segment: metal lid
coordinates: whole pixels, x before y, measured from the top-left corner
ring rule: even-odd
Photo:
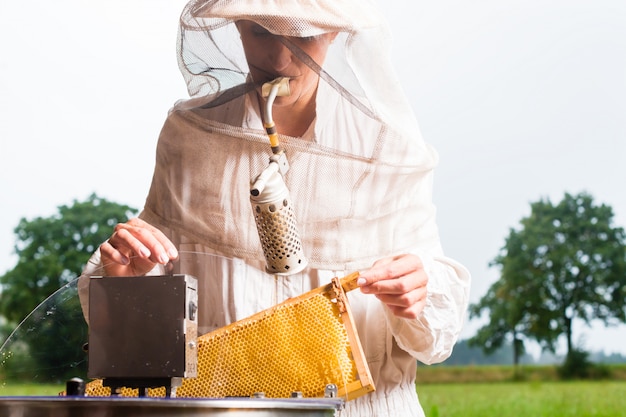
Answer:
[[[344,405],[341,399],[312,399],[304,398],[282,399],[250,398],[200,399],[165,398],[117,398],[95,397],[1,397],[0,402],[0,417],[18,416],[27,417],[53,417],[69,415],[118,417],[151,416],[157,417],[166,416],[190,416],[267,417],[271,416],[286,417],[295,415],[315,417],[320,416],[332,416]]]

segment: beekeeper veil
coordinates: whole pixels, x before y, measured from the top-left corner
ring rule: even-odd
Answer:
[[[206,174],[191,187],[171,169],[157,167],[145,214],[151,221],[178,228],[224,255],[251,258],[262,258],[252,214],[248,206],[249,180],[267,164],[269,148],[262,124],[255,125],[249,114],[257,100],[241,99],[255,95],[260,81],[252,78],[237,26],[238,21],[253,21],[285,45],[293,55],[319,75],[314,123],[303,137],[280,137],[291,165],[286,181],[295,205],[304,247],[311,266],[338,270],[366,267],[382,256],[400,253],[421,244],[426,248],[436,247],[438,242],[431,199],[431,171],[436,162],[436,154],[422,139],[413,112],[401,89],[391,63],[391,37],[387,23],[369,0],[194,0],[187,4],[181,15],[177,49],[179,65],[192,100],[174,110],[203,132],[202,140],[195,141],[193,146],[207,148],[189,150],[184,164],[196,164]],[[315,37],[327,33],[336,34],[322,62],[317,62],[304,51],[297,39]],[[183,137],[166,124],[161,137],[160,152],[164,161],[181,152]]]
[[[374,29],[379,19],[375,12],[362,1],[266,0],[206,0],[189,2],[182,14],[181,19],[179,45],[179,65],[187,83],[190,95],[194,96],[222,92],[233,86],[240,85],[245,82],[249,71],[242,46],[234,23],[240,20],[252,21],[264,27],[272,34],[287,37],[303,38],[316,36],[328,32],[343,32],[343,40],[335,43],[344,47],[350,42],[352,53],[358,53],[358,43],[354,45],[355,35]],[[324,75],[327,79],[354,65],[346,61],[349,57],[338,55],[327,61],[326,65],[340,66],[344,68],[325,69]],[[369,44],[367,55],[375,53]],[[294,51],[302,60],[308,61],[304,56]]]

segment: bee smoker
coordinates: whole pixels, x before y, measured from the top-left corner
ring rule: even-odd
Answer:
[[[269,164],[256,178],[251,181],[250,198],[260,240],[266,262],[266,272],[279,275],[289,275],[302,271],[307,265],[298,231],[292,202],[283,177],[288,170],[289,166],[285,153],[281,150],[278,142],[276,129],[272,117],[272,106],[276,95],[289,95],[289,78],[281,77],[274,81],[264,84],[262,94],[267,97],[264,126],[269,137],[273,154],[270,158]]]

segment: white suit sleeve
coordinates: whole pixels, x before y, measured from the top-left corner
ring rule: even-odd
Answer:
[[[453,260],[445,257],[434,258],[424,254],[419,254],[428,277],[426,305],[420,317],[412,320],[397,317],[389,309],[385,309],[389,326],[396,341],[400,347],[424,364],[432,364],[441,362],[449,357],[461,331],[469,300],[470,274],[464,266]]]

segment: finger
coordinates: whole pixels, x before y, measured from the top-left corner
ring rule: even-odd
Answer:
[[[386,294],[392,296],[399,296],[410,293],[419,289],[426,287],[427,279],[423,271],[413,271],[413,272],[405,276],[398,277],[393,279],[389,279],[378,281],[368,285],[361,286],[362,293],[380,295]]]
[[[174,260],[178,258],[178,252],[175,246],[165,234],[159,229],[139,218],[134,218],[125,223],[118,224],[115,229],[126,229],[130,231],[137,230],[144,234],[146,230],[157,240],[165,253],[165,254],[170,260]],[[163,252],[157,255],[163,257]]]
[[[358,283],[362,286],[372,284],[381,281],[395,279],[405,276],[418,269],[422,269],[422,264],[419,257],[412,255],[402,255],[398,256],[385,258],[378,261],[369,269],[361,273]]]
[[[152,253],[148,247],[142,242],[142,238],[140,232],[124,227],[117,227],[120,225],[116,226],[116,230],[108,240],[108,243],[114,248],[129,257],[140,257],[146,259],[150,257]]]
[[[169,262],[169,257],[166,252],[166,250],[161,243],[149,229],[141,227],[134,227],[127,225],[123,225],[117,228],[115,242],[109,240],[118,250],[121,245],[129,248],[132,254],[142,259],[150,260],[155,263],[166,264]]]
[[[139,276],[143,275],[152,269],[156,262],[152,261],[150,251],[146,248],[137,247],[138,240],[127,230],[120,229],[114,233],[109,239],[100,246],[101,257],[106,275],[113,276]],[[137,251],[142,255],[136,255]]]
[[[374,265],[370,270],[360,275],[365,275],[365,282],[361,282],[361,292],[371,294],[385,294],[398,295],[407,294],[421,287],[426,287],[429,278],[423,269],[421,260],[418,256],[412,255],[403,255],[401,256],[392,258],[391,262],[387,259]],[[371,279],[372,275],[376,278]]]
[[[393,294],[383,293],[375,295],[379,300],[385,304],[390,307],[409,308],[415,304],[421,302],[425,300],[427,295],[426,287],[421,287],[406,293],[397,294]]]
[[[121,265],[128,265],[130,261],[130,258],[112,245],[109,240],[108,240],[100,245],[100,250],[102,259],[107,263],[114,262]]]
[[[421,314],[425,306],[425,300],[417,303],[409,307],[389,306],[388,307],[394,315],[398,317],[412,320],[418,318]]]
[[[150,259],[154,262],[160,263],[165,265],[172,260],[178,259],[178,252],[173,244],[165,235],[165,234],[155,227],[139,219],[135,219],[135,221],[125,223],[121,223],[116,226],[116,231],[128,238],[128,243],[135,251],[139,256]],[[133,241],[129,236],[135,237],[136,241]],[[130,236],[124,234],[129,232]]]

